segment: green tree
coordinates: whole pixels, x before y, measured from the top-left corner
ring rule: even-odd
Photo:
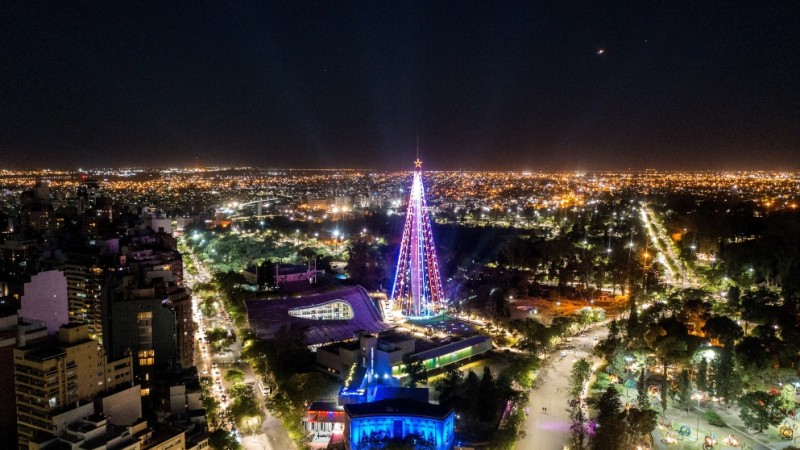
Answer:
[[[570,428],[572,448],[575,448],[580,450],[584,448],[585,442],[588,434],[588,430],[586,424],[587,419],[584,411],[582,399],[574,398],[569,401],[570,410],[569,408],[571,423]]]
[[[502,319],[510,317],[510,310],[508,301],[503,290],[496,287],[490,290],[488,300],[486,304],[488,313],[492,320],[498,319]]]
[[[741,289],[737,286],[734,285],[729,287],[727,294],[727,301],[729,306],[734,310],[739,309],[741,302]]]
[[[238,384],[244,382],[244,373],[238,369],[233,368],[228,370],[224,377],[225,380],[232,384]]]
[[[689,354],[688,349],[688,345],[683,335],[677,334],[670,334],[665,337],[657,339],[654,344],[654,348],[662,364],[662,376],[667,379],[669,365],[687,358]]]
[[[474,371],[470,369],[465,377],[463,385],[463,391],[466,397],[462,399],[465,410],[470,417],[475,417],[477,409],[477,397],[475,393],[479,392],[480,386],[480,379]]]
[[[796,390],[794,386],[790,383],[785,383],[782,388],[778,400],[779,407],[782,411],[787,412],[792,411],[796,408],[797,404],[795,400]]]
[[[726,406],[741,393],[741,382],[734,363],[732,348],[723,348],[718,351],[718,357],[713,361],[714,369],[714,379],[715,391],[717,395],[725,400]]]
[[[652,432],[657,423],[656,412],[649,408],[643,410],[636,408],[632,408],[625,414],[625,435],[627,442],[627,448],[636,448],[637,445],[643,442],[648,443],[650,448],[652,448]]]
[[[439,393],[439,403],[445,405],[454,406],[457,402],[459,392],[463,382],[463,377],[461,372],[456,366],[451,366],[442,378],[435,383],[435,388]]]
[[[743,336],[743,332],[740,326],[731,318],[723,316],[716,316],[708,319],[703,327],[703,330],[706,334],[709,337],[717,340],[727,347],[731,346],[732,344]]]
[[[519,331],[522,335],[518,345],[523,349],[535,354],[546,352],[551,348],[553,343],[554,329],[546,326],[534,319],[527,318],[523,321],[516,321],[512,322],[512,327]]]
[[[603,393],[598,400],[596,405],[597,413],[597,424],[596,433],[593,442],[593,449],[598,450],[618,449],[622,447],[625,429],[623,423],[620,419],[621,402],[619,398],[619,395],[613,386],[609,386]]]
[[[271,384],[280,386],[295,374],[304,372],[312,368],[314,364],[314,354],[308,349],[305,339],[305,328],[297,325],[293,325],[289,327],[282,327],[271,340],[253,340],[251,344],[245,347],[242,356],[252,361],[259,369],[263,369],[271,380]]]
[[[668,404],[667,404],[670,392],[670,384],[667,376],[663,376],[662,380],[660,392],[660,398],[661,402],[662,412],[665,413],[667,408]]]
[[[403,363],[402,372],[406,374],[406,376],[403,381],[406,387],[415,387],[420,384],[426,383],[428,378],[427,371],[421,360],[412,357],[407,353],[403,358]]]
[[[306,372],[292,375],[289,379],[283,382],[274,393],[266,401],[268,409],[281,420],[292,438],[296,440],[304,438],[306,434],[301,425],[302,418],[306,413],[307,404],[322,396],[326,388],[325,377],[319,372]]]
[[[757,429],[759,433],[770,426],[779,424],[781,420],[778,397],[763,391],[755,391],[746,394],[741,397],[738,402],[740,408],[740,412],[739,416],[745,425],[752,429]]]
[[[637,405],[638,409],[643,410],[650,409],[651,406],[648,393],[648,389],[646,383],[645,367],[642,367],[637,385]]]
[[[352,280],[370,290],[377,289],[386,282],[386,275],[380,250],[363,240],[357,240],[351,242],[347,249],[348,257],[348,261],[345,269]]]
[[[227,339],[229,333],[224,329],[220,327],[215,327],[206,331],[206,338],[208,342],[213,344],[217,344]]]
[[[259,267],[258,265],[257,278],[257,283],[261,286],[271,287],[275,286],[276,282],[276,271],[275,264],[269,259],[265,259]]]
[[[261,407],[255,395],[251,386],[243,384],[238,384],[231,387],[229,391],[232,401],[230,408],[231,414],[236,418],[237,426],[242,430],[254,431],[260,428],[263,420]]]
[[[589,363],[585,358],[581,358],[574,363],[571,370],[572,388],[570,393],[574,396],[579,396],[583,388],[591,373],[591,367]]]
[[[585,330],[587,326],[588,326],[595,322],[596,314],[592,308],[588,307],[584,307],[579,310],[578,315],[578,322],[582,330]]]
[[[748,326],[750,322],[764,323],[771,321],[773,317],[780,317],[779,309],[780,297],[778,294],[765,287],[760,288],[746,291],[741,298],[741,316],[745,323],[744,332],[746,336],[748,332]]]
[[[217,428],[209,437],[209,446],[215,450],[240,450],[242,447],[234,436],[226,430],[222,428]]]
[[[219,407],[220,405],[216,398],[211,395],[204,395],[202,399],[202,404],[209,422],[212,423],[216,422]]]
[[[625,357],[626,355],[624,349],[621,345],[617,345],[613,350],[608,360],[609,362],[609,366],[614,374],[621,377],[625,375],[626,369],[626,361]]]
[[[629,306],[629,312],[627,321],[626,326],[626,333],[629,341],[635,341],[641,338],[640,332],[641,326],[637,306],[635,299],[633,295],[631,295]]]
[[[688,412],[691,405],[691,385],[689,373],[687,369],[681,371],[679,382],[678,395],[679,404],[680,408]]]
[[[489,366],[484,366],[483,376],[482,376],[478,393],[477,408],[478,406],[477,414],[478,418],[483,421],[494,421],[497,415],[498,403],[497,388]]]
[[[705,357],[701,357],[698,367],[697,372],[697,376],[696,381],[697,389],[704,392],[708,390],[708,362]]]

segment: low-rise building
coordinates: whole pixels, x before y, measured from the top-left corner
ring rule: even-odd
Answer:
[[[492,341],[491,337],[485,336],[474,336],[466,339],[453,342],[417,353],[412,354],[410,358],[416,360],[420,360],[427,370],[436,370],[458,362],[464,361],[492,350]],[[393,375],[400,375],[402,366],[396,364],[392,369]]]
[[[302,421],[303,426],[310,440],[310,444],[314,447],[318,447],[325,448],[336,435],[342,436],[344,431],[345,415],[343,407],[334,402],[313,402],[309,407],[305,416]]]
[[[414,353],[416,339],[400,335],[392,334],[378,337],[370,334],[359,336],[358,341],[345,342],[319,347],[316,353],[316,360],[318,369],[330,375],[336,376],[340,380],[344,380],[348,375],[352,366],[358,364],[363,364],[364,358],[371,353],[380,366],[391,367],[402,363],[404,355]]]
[[[350,404],[344,406],[345,415],[344,434],[345,448],[350,449],[360,449],[363,443],[373,440],[388,440],[401,441],[409,435],[413,435],[427,441],[437,450],[448,450],[453,448],[454,436],[455,414],[453,409],[445,406],[403,399],[391,399],[368,403]]]

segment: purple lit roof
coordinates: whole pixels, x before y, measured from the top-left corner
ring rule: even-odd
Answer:
[[[296,324],[306,327],[306,341],[308,345],[317,345],[351,339],[360,331],[376,333],[390,328],[383,320],[379,310],[362,286],[354,286],[304,297],[271,300],[253,299],[244,301],[250,326],[257,336],[264,339],[269,339],[284,326]],[[354,318],[347,320],[320,320],[289,316],[288,311],[295,308],[306,308],[334,301],[344,301],[353,308]]]

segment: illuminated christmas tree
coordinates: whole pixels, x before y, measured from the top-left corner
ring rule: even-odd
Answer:
[[[417,157],[408,204],[400,251],[391,298],[401,313],[410,319],[424,319],[432,317],[444,311],[445,303],[428,210],[426,203],[421,170],[422,162]]]

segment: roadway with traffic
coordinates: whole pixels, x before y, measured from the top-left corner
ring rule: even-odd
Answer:
[[[654,249],[664,269],[664,281],[668,284],[675,286],[684,287],[690,286],[695,287],[698,285],[697,277],[678,256],[672,243],[672,239],[663,228],[652,210],[645,204],[641,204],[639,208],[641,221],[650,243]],[[644,255],[645,258],[649,258],[649,253]]]
[[[195,365],[200,375],[212,377],[212,394],[219,403],[221,411],[229,407],[230,399],[227,394],[232,385],[223,378],[229,369],[236,368],[244,373],[245,383],[252,383],[255,394],[262,406],[263,418],[262,428],[257,433],[240,437],[244,450],[276,450],[293,449],[297,447],[289,436],[279,419],[270,414],[264,405],[266,398],[259,386],[259,380],[249,364],[240,361],[241,345],[240,337],[236,335],[232,320],[224,310],[220,309],[217,315],[207,318],[201,314],[199,306],[200,298],[193,295],[194,320],[196,325],[195,348]],[[206,341],[205,332],[216,327],[222,328],[235,335],[235,340],[223,351],[215,352]],[[189,255],[193,260],[198,271],[196,276],[186,275],[188,285],[192,286],[196,283],[211,282],[211,276],[205,268],[190,251]]]

